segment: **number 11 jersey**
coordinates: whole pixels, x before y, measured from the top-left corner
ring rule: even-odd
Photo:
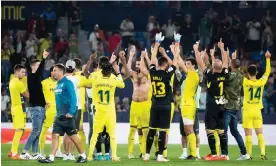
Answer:
[[[155,65],[151,64],[153,65],[150,65],[150,72],[152,88],[152,104],[169,105],[170,105],[173,100],[172,88],[170,84],[171,78],[174,73],[176,69],[176,67],[172,65],[166,71],[162,70],[157,70]]]

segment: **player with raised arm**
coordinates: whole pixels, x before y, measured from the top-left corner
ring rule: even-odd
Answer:
[[[196,112],[196,94],[199,82],[199,77],[197,72],[195,68],[196,66],[196,60],[191,58],[186,59],[185,64],[179,56],[178,62],[179,66],[186,74],[185,85],[184,87],[181,105],[181,113],[184,126],[184,130],[188,140],[189,144],[190,151],[190,155],[186,158],[189,160],[195,160],[197,159],[196,148],[196,137],[194,131],[194,123]]]
[[[229,74],[228,67],[228,57],[224,49],[224,44],[221,38],[218,44],[222,54],[222,61],[216,58],[212,64],[212,68],[207,68],[202,59],[198,50],[199,42],[193,45],[194,50],[197,63],[199,67],[203,72],[206,78],[207,82],[207,106],[205,116],[205,123],[208,140],[209,145],[211,153],[202,159],[207,160],[229,160],[229,157],[227,155],[227,148],[228,144],[227,139],[224,133],[224,125],[223,116],[224,106],[227,101],[224,95],[224,85]],[[221,156],[217,156],[216,148],[215,145],[216,143],[214,135],[214,130],[217,130],[219,135],[220,141],[221,151]]]
[[[90,78],[91,83],[93,90],[93,99],[97,110],[95,114],[93,130],[92,138],[91,138],[89,151],[88,160],[93,160],[92,156],[94,152],[94,150],[97,140],[98,134],[103,131],[104,126],[106,126],[107,133],[109,133],[112,152],[112,161],[118,161],[121,159],[117,155],[117,147],[115,129],[116,131],[116,115],[114,99],[115,92],[116,88],[124,88],[125,85],[119,70],[119,66],[115,60],[110,62],[113,64],[108,63],[102,64],[102,72],[101,70],[102,75],[96,75]],[[116,76],[111,73],[114,67]]]
[[[152,104],[150,113],[150,117],[149,132],[147,137],[146,152],[144,159],[144,161],[149,161],[150,157],[150,152],[154,137],[156,133],[157,129],[159,129],[159,143],[158,141],[159,150],[157,160],[159,162],[165,162],[170,161],[163,157],[163,150],[165,149],[166,135],[167,130],[170,128],[171,110],[171,103],[173,99],[172,90],[170,83],[171,78],[175,71],[177,62],[177,57],[174,57],[173,64],[172,66],[169,66],[167,59],[164,57],[159,57],[158,62],[159,70],[156,69],[157,55],[158,47],[160,46],[160,42],[164,40],[164,37],[162,37],[162,33],[158,33],[160,34],[156,34],[156,42],[153,49],[153,53],[151,59],[150,72],[152,88],[153,93],[152,98]]]
[[[258,138],[258,143],[261,153],[261,159],[263,160],[267,160],[265,150],[265,142],[263,134],[263,122],[261,110],[263,107],[262,99],[263,97],[263,93],[264,87],[267,81],[271,71],[270,60],[271,55],[269,51],[268,50],[265,54],[266,60],[266,70],[264,74],[260,79],[256,79],[257,72],[257,67],[254,65],[250,65],[247,69],[248,74],[248,78],[244,77],[243,84],[244,97],[243,104],[243,112],[242,116],[243,122],[243,127],[245,132],[246,138],[246,148],[250,157],[252,157],[252,129],[254,128],[257,136]]]
[[[147,50],[142,51],[141,57],[141,61],[136,61],[136,69],[132,71],[131,67],[132,61],[135,54],[135,50],[131,48],[130,52],[130,56],[128,62],[128,68],[130,71],[131,76],[133,83],[133,90],[132,101],[130,111],[130,129],[128,139],[128,158],[130,159],[134,158],[133,152],[134,146],[134,140],[136,131],[138,128],[139,141],[140,151],[143,157],[145,155],[146,151],[146,140],[147,138],[149,121],[151,101],[151,85],[149,73],[145,63],[145,59],[148,58],[147,55]]]

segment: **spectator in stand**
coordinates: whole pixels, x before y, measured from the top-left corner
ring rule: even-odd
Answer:
[[[133,36],[134,26],[133,22],[131,20],[130,16],[128,16],[121,22],[120,27],[122,39],[122,47],[124,48],[128,48],[129,41],[131,40]]]
[[[8,84],[9,79],[10,75],[11,69],[10,57],[15,53],[15,51],[12,46],[9,42],[4,42],[6,43],[3,43],[1,51],[1,72],[3,77],[4,75],[4,84]]]
[[[172,19],[174,23],[176,26],[176,27],[178,31],[183,24],[184,20],[184,16],[185,16],[183,12],[181,10],[181,6],[179,5],[176,9],[176,10],[172,15]]]
[[[165,39],[163,43],[166,48],[168,48],[174,40],[174,32],[176,32],[176,27],[174,23],[173,23],[171,18],[169,18],[168,21],[168,23],[163,25],[162,27],[162,31],[164,32]]]
[[[43,79],[45,79],[49,77],[50,75],[50,68],[54,66],[55,65],[55,61],[51,56],[49,59],[48,57],[45,61],[45,66],[43,72]]]
[[[56,21],[57,19],[55,11],[53,10],[51,5],[48,5],[47,9],[45,10],[44,11],[41,15],[41,18],[43,18],[45,23],[46,31],[46,32],[51,33],[55,33],[56,29],[55,31],[56,27]]]
[[[95,51],[99,51],[97,52],[102,53],[103,49],[103,42],[105,41],[104,32],[101,30],[100,29],[98,24],[97,23],[94,27],[94,29],[91,33],[89,37],[89,44],[91,52]]]
[[[196,39],[196,32],[195,30],[196,28],[192,23],[191,15],[190,14],[186,14],[184,23],[183,25],[180,29],[180,31],[179,31],[182,36],[181,39],[181,45],[183,49],[183,52],[184,56],[188,57],[190,52],[191,52],[193,44]]]
[[[16,35],[15,38],[14,42],[15,50],[15,54],[11,57],[10,62],[11,60],[11,66],[12,70],[13,68],[16,64],[20,64],[21,62],[21,60],[23,56],[23,48],[25,47],[25,43],[23,38],[23,34],[22,31],[18,30]]]
[[[231,37],[230,39],[231,35],[230,33],[231,31],[231,24],[229,19],[226,15],[225,18],[222,20],[220,25],[219,28],[217,40],[220,40],[218,39],[222,38],[224,43],[225,43],[225,46],[230,47],[231,45]]]
[[[244,38],[244,34],[243,25],[238,15],[237,14],[233,14],[232,27],[232,32],[233,36],[232,34],[233,39],[232,39],[234,43],[234,48],[238,50],[239,54],[239,55],[243,55]]]
[[[160,32],[160,27],[158,22],[157,22],[155,17],[154,16],[150,16],[148,22],[147,26],[148,36],[148,49],[150,48],[152,43],[155,42],[155,34]]]
[[[122,41],[120,34],[119,36],[119,31],[115,31],[111,34],[113,35],[109,37],[109,42],[108,40],[109,46],[109,51],[111,55],[113,51],[114,52],[117,47],[121,42],[121,39]]]
[[[271,24],[267,19],[264,23],[264,29],[262,34],[261,49],[261,54],[264,54],[264,51],[269,50],[271,51],[270,47],[271,48],[273,44],[273,35],[271,27]]]
[[[81,26],[80,10],[78,6],[77,8],[77,3],[76,1],[72,1],[72,6],[70,10],[69,17],[69,21],[71,25],[72,31],[76,34],[77,38],[79,38],[80,24]]]
[[[69,37],[68,45],[69,51],[68,49],[69,53],[69,59],[71,59],[78,58],[79,56],[79,41],[74,32],[70,34],[70,39]]]
[[[210,39],[212,30],[212,26],[211,22],[208,17],[208,15],[206,12],[200,22],[199,28],[199,32],[198,32],[200,39],[200,45],[201,49],[208,48],[208,46],[210,43]]]
[[[26,58],[29,59],[33,56],[36,56],[37,53],[36,52],[35,47],[38,47],[35,45],[39,42],[35,35],[36,34],[31,34],[33,33],[29,34],[28,41],[27,39],[25,48],[26,54]]]
[[[32,16],[28,23],[28,26],[27,33],[34,33],[32,34],[36,33],[36,29],[37,25],[36,17],[35,13],[32,13]]]
[[[59,41],[57,42],[54,48],[54,53],[56,62],[57,61],[59,61],[59,60],[65,53],[68,48],[68,44],[64,39],[63,37],[60,37]]]
[[[130,109],[130,101],[128,97],[124,97],[122,101],[122,111],[124,112],[128,112]]]
[[[37,58],[38,60],[42,60],[42,58],[44,50],[49,50],[51,48],[52,44],[52,35],[51,33],[47,33],[41,38],[40,38],[39,42],[40,46],[38,50],[38,54]]]
[[[6,88],[3,88],[2,86],[1,91],[1,122],[8,122],[10,118],[11,114],[10,116],[10,98],[7,94]]]
[[[272,68],[273,73],[269,79],[268,84],[268,95],[269,101],[274,107],[274,112],[276,112],[276,69],[274,68]]]
[[[257,21],[255,17],[253,17],[252,20],[247,22],[246,26],[248,30],[247,39],[247,50],[248,52],[252,52],[259,51],[260,49],[260,32],[261,24]]]
[[[273,20],[273,18],[270,10],[266,10],[266,12],[264,16],[262,18],[261,24],[264,25],[265,25],[266,21],[269,23],[271,23]]]

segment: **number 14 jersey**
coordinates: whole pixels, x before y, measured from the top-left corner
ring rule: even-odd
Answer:
[[[150,67],[150,72],[152,88],[152,104],[159,104],[164,105],[171,104],[171,103],[173,100],[172,88],[170,84],[171,78],[174,73],[176,69],[176,67],[172,65],[166,71],[162,70],[157,70],[155,65],[152,64]]]

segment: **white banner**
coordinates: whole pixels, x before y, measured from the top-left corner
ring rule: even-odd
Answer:
[[[127,144],[128,142],[129,124],[127,123],[117,123],[116,129],[117,143],[120,144]],[[264,125],[263,127],[263,131],[266,145],[276,145],[276,125]],[[169,137],[169,144],[181,144],[181,137],[179,129],[179,124],[177,123],[172,123],[171,125],[171,129]],[[205,126],[204,124],[200,124],[199,135],[200,133],[200,144],[208,144],[208,142],[205,130]],[[234,137],[231,134],[229,130],[228,132],[228,144],[232,145],[236,145],[237,144]],[[11,128],[13,127],[12,123],[2,123],[0,128]],[[88,123],[84,123],[84,130],[87,137],[88,137],[89,131],[89,125]],[[258,142],[255,132],[253,130],[253,135],[252,140],[253,138],[253,144],[257,146]],[[245,136],[244,131],[241,125],[239,123],[238,128],[240,132],[245,141]],[[27,123],[25,128],[31,128],[31,123]],[[136,133],[136,137],[135,140],[137,144],[138,142],[138,136]]]

